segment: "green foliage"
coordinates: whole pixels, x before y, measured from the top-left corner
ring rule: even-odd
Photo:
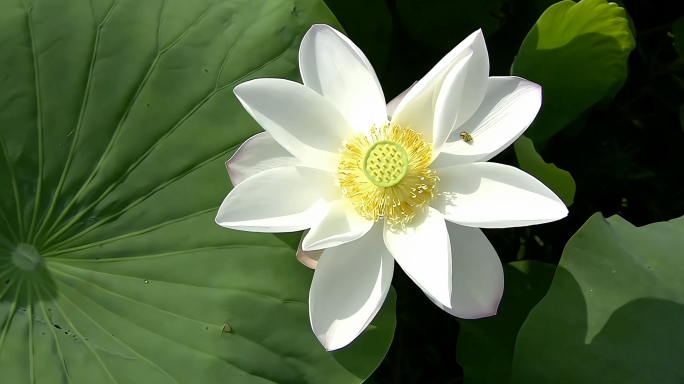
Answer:
[[[528,384],[545,383],[571,384],[614,383],[681,383],[684,376],[682,369],[684,330],[684,265],[681,258],[684,247],[684,217],[637,228],[617,215],[605,220],[601,214],[594,214],[567,244],[548,293],[532,311],[520,331],[515,349],[512,383]]]
[[[534,143],[525,136],[521,136],[514,144],[515,151],[520,168],[525,171],[534,176],[555,192],[564,202],[568,207],[572,205],[575,193],[576,187],[575,181],[568,172],[558,168],[553,164],[547,164],[534,148]]]
[[[504,275],[505,287],[503,296],[496,316],[475,320],[458,319],[461,327],[457,347],[457,360],[464,370],[464,383],[469,384],[482,384],[505,383],[509,382],[516,340],[519,330],[532,309],[544,296],[550,287],[556,267],[553,265],[531,260],[509,263],[504,266]]]
[[[681,18],[672,24],[672,33],[674,36],[674,45],[676,50],[681,58],[684,58],[684,17]]]
[[[550,138],[566,126],[579,118],[594,105],[600,102],[610,102],[625,81],[627,74],[627,59],[635,44],[624,10],[617,5],[603,0],[583,0],[578,3],[566,0],[549,7],[542,15],[524,41],[512,67],[511,73],[538,83],[543,86],[544,104],[538,117],[526,133],[537,145],[543,147]]]
[[[636,27],[631,16],[628,11],[628,10],[625,6],[623,0],[616,0],[614,1],[610,1],[615,3],[618,5],[623,9],[625,13],[625,17],[628,21],[628,25],[631,33],[632,33],[632,36],[636,38]]]
[[[464,369],[464,383],[469,384],[510,383],[533,384],[540,383],[576,384],[607,383],[680,383],[684,373],[680,366],[684,355],[681,341],[684,337],[681,326],[684,321],[684,294],[682,254],[684,247],[684,217],[643,227],[635,227],[620,217],[614,216],[606,220],[601,214],[594,214],[567,244],[557,270],[554,266],[534,261],[517,262],[505,265],[505,290],[498,314],[492,318],[476,320],[459,320],[461,327],[456,356]]]
[[[393,293],[372,325],[350,348],[327,354],[310,330],[307,300],[312,273],[294,259],[298,234],[272,235],[229,231],[214,224],[215,212],[231,186],[223,164],[240,144],[260,129],[231,93],[236,84],[257,77],[299,78],[297,64],[299,41],[312,23],[337,23],[323,3],[315,0],[223,1],[138,1],[118,0],[36,1],[0,0],[0,255],[0,383],[22,384],[27,383],[361,383],[378,366],[391,342],[395,325]]]

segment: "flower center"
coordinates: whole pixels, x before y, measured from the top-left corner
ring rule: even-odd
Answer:
[[[375,142],[366,153],[364,160],[363,167],[366,176],[372,183],[379,187],[390,187],[399,183],[405,176],[408,170],[408,157],[406,151],[397,143],[387,140]]]
[[[359,214],[369,220],[387,219],[390,225],[402,227],[411,221],[418,211],[425,209],[436,192],[435,184],[439,179],[428,167],[432,159],[432,147],[415,131],[395,125],[386,124],[379,128],[373,126],[368,134],[360,134],[345,143],[336,175],[341,187],[343,197],[349,199]]]

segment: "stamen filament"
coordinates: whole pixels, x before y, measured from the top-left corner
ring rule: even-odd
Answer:
[[[337,175],[344,197],[349,199],[359,214],[367,219],[376,221],[385,217],[391,225],[402,227],[413,219],[418,211],[425,209],[436,192],[436,183],[439,179],[432,170],[427,168],[432,160],[432,146],[423,139],[420,134],[408,128],[403,128],[398,125],[385,124],[378,128],[373,125],[368,135],[364,134],[356,136],[344,144],[338,169]],[[402,163],[403,158],[408,160],[408,166]]]

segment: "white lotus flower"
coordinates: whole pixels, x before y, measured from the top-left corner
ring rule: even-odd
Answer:
[[[503,270],[497,254],[480,229],[523,226],[551,222],[567,216],[567,209],[561,200],[539,181],[515,167],[486,162],[516,140],[533,120],[541,105],[541,87],[518,77],[489,77],[488,55],[481,30],[474,33],[456,47],[400,99],[386,107],[381,86],[367,58],[347,37],[326,25],[314,25],[304,37],[298,54],[303,84],[281,79],[258,79],[239,84],[234,91],[240,102],[265,131],[247,140],[227,164],[234,187],[220,207],[215,221],[223,227],[254,232],[289,232],[310,229],[301,243],[304,251],[323,250],[314,272],[309,300],[311,327],[326,350],[336,350],[349,344],[365,329],[382,305],[390,287],[395,260],[431,300],[447,312],[462,318],[477,318],[495,315],[503,290]]]

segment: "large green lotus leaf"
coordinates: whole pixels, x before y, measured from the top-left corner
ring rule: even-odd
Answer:
[[[576,184],[570,173],[558,168],[553,164],[546,163],[536,150],[533,141],[522,135],[514,144],[514,148],[520,168],[527,172],[541,181],[558,195],[568,207],[572,205],[576,188]]]
[[[231,89],[238,83],[257,77],[298,78],[298,44],[312,23],[337,23],[320,0],[145,0],[0,0],[0,307],[0,383],[22,384],[235,383],[360,383],[377,367],[389,346],[395,325],[393,293],[369,329],[350,347],[337,353],[327,353],[310,330],[307,301],[312,272],[295,261],[298,234],[271,235],[230,231],[214,224],[215,211],[231,187],[224,164],[242,141],[261,130],[235,99]]]
[[[556,266],[532,260],[514,262],[504,265],[504,275],[505,287],[503,296],[496,315],[491,317],[476,320],[458,319],[460,326],[457,348],[457,358],[464,371],[464,384],[502,384],[509,383],[511,368],[517,335],[520,329],[532,308],[541,300],[549,289]]]
[[[539,147],[563,128],[580,117],[595,104],[611,100],[622,86],[627,76],[627,58],[635,44],[624,9],[605,0],[583,0],[578,3],[571,1],[563,1],[548,8],[539,19],[524,41],[511,69],[512,74],[526,78],[543,86],[544,104],[537,118],[526,134]]]
[[[548,293],[531,312],[521,329],[516,343],[512,374],[514,383],[527,384],[597,384],[614,383],[635,384],[640,383],[679,384],[684,381],[684,286],[684,217],[665,222],[660,222],[637,228],[617,215],[605,220],[601,214],[594,214],[567,244]]]

